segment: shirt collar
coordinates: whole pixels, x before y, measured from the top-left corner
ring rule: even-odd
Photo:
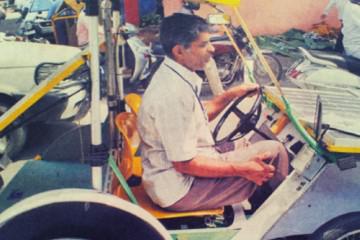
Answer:
[[[197,93],[200,94],[202,83],[202,78],[200,77],[194,72],[185,67],[169,57],[166,56],[164,61],[164,65],[165,64],[169,66],[177,72],[191,84],[194,89],[196,89]]]

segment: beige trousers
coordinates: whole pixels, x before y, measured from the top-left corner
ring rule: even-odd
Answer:
[[[175,211],[186,211],[206,209],[212,209],[242,202],[247,199],[253,194],[257,187],[256,184],[242,177],[207,178],[202,178],[196,177],[190,190],[184,197],[168,208],[169,209]],[[274,177],[267,182],[271,188],[274,189],[284,180],[288,173],[288,155],[284,147],[280,142],[271,140],[264,140],[253,144],[243,142],[237,145],[234,151],[227,152],[222,154],[224,161],[245,161],[255,155],[265,152],[270,152],[272,158],[269,162],[277,168]]]

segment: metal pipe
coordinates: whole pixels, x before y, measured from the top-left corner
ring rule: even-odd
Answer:
[[[98,25],[99,5],[97,0],[86,0],[86,9],[85,11],[89,26],[89,49],[91,57],[90,60],[91,78],[92,82],[91,97],[91,142],[93,149],[102,144],[101,118],[100,103],[100,91],[99,68],[99,54]],[[102,189],[102,167],[97,164],[91,163],[92,165],[92,184],[94,189],[101,191]]]

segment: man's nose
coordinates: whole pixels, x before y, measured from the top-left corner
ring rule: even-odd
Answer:
[[[214,54],[215,50],[215,47],[210,43],[209,42],[208,52],[211,52],[209,53]]]

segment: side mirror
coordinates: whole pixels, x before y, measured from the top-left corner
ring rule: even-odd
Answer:
[[[231,23],[231,19],[229,15],[223,14],[209,14],[207,20],[207,21],[209,24],[218,25],[227,25]]]

